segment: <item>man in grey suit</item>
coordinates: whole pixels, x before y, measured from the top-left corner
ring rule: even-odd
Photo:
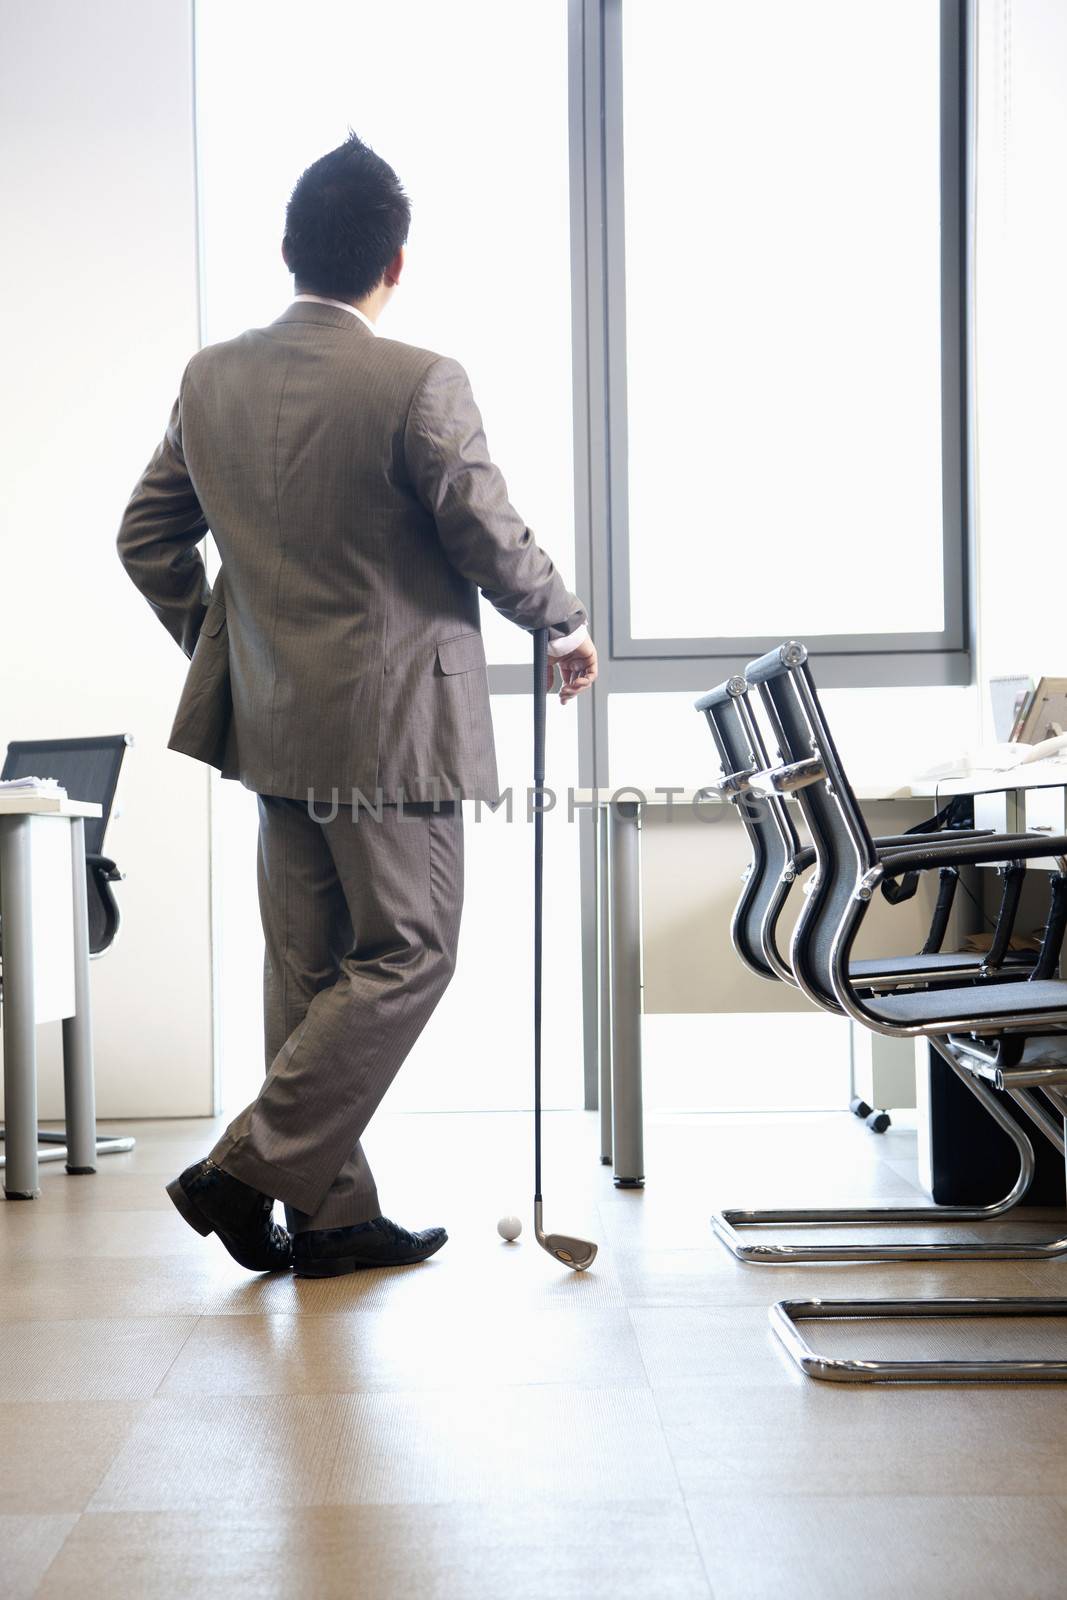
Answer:
[[[506,498],[464,370],[455,360],[377,336],[376,322],[402,275],[411,206],[393,171],[353,135],[303,173],[289,201],[282,255],[297,281],[295,302],[272,324],[200,351],[188,362],[165,436],[132,494],[117,539],[122,564],[191,661],[169,744],[234,776],[259,795],[259,894],[266,946],[264,983],[267,1075],[259,1097],[235,1118],[208,1157],[167,1186],[183,1218],[254,1271],[287,1267],[313,1277],[424,1259],[446,1241],[441,1227],[410,1233],[383,1216],[360,1140],[369,1119],[434,1009],[454,970],[463,891],[462,798],[500,798],[477,591],[523,629],[547,627],[565,704],[595,679],[597,663],[584,609]],[[223,559],[212,589],[196,546],[210,529]],[[273,1200],[284,1201],[290,1233],[272,1222]]]

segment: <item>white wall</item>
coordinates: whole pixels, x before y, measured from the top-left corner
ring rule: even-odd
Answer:
[[[12,738],[132,732],[118,818],[106,843],[128,877],[118,888],[126,925],[115,948],[93,966],[98,1104],[103,1117],[208,1113],[212,1097],[206,769],[164,749],[185,660],[130,584],[116,559],[114,535],[130,490],[162,434],[183,366],[198,343],[190,0],[4,0],[0,39],[0,134],[5,150],[0,187],[6,246],[0,257],[5,373],[0,408],[0,744]],[[42,1030],[42,1115],[60,1115],[57,1025]]]

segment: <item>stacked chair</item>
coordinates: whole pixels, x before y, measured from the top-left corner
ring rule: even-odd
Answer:
[[[1019,1177],[1005,1198],[987,1207],[880,1207],[719,1212],[712,1221],[717,1234],[739,1259],[753,1263],[1037,1259],[1067,1256],[1067,1239],[777,1244],[745,1241],[743,1231],[801,1225],[975,1223],[1000,1218],[1022,1199],[1036,1170],[1033,1144],[994,1090],[1005,1091],[1062,1156],[1067,1108],[1067,983],[1055,978],[1064,931],[1067,836],[993,834],[959,827],[950,807],[912,833],[875,840],[867,829],[822,711],[804,646],[790,641],[696,701],[716,741],[723,773],[718,790],[737,807],[754,855],[732,923],[734,949],[748,968],[767,980],[794,984],[817,1006],[889,1037],[926,1038],[1016,1146]],[[772,1307],[772,1324],[806,1374],[840,1381],[1067,1380],[1067,1360],[870,1361],[829,1358],[810,1349],[799,1324],[812,1319],[1065,1316],[1067,1301],[996,1297],[975,1299],[787,1300]],[[918,955],[854,960],[853,948],[875,892],[894,902],[907,897],[926,871],[939,874],[939,890],[929,935]],[[958,873],[965,866],[1005,863],[1002,900],[990,951],[983,957],[941,951]],[[1037,955],[1018,959],[1009,948],[1025,862],[1038,857],[1055,861],[1049,919]],[[803,871],[815,867],[785,955],[778,935],[782,912]],[[779,755],[772,764],[751,699],[758,698]],[[812,842],[802,847],[793,818],[795,809]]]

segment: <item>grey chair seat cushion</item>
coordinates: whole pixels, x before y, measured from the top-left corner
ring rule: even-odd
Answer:
[[[891,976],[901,972],[924,974],[933,976],[980,969],[981,955],[967,952],[945,952],[923,955],[886,957],[862,960],[851,963],[850,972],[855,979]],[[1024,952],[1020,961],[1014,953],[1010,961],[1011,966],[1019,965],[1023,970],[1037,958],[1034,953]]]
[[[1067,1012],[1067,982],[1049,979],[1040,981],[991,983],[957,989],[910,992],[878,997],[865,1003],[874,1015],[887,1021],[909,1025],[958,1020],[962,1022],[972,1017],[993,1018],[1017,1014],[1036,1015],[1057,1011]]]

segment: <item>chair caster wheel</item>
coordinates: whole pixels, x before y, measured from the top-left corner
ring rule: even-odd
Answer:
[[[873,1133],[882,1134],[891,1126],[891,1116],[886,1110],[872,1111],[865,1119],[866,1125]]]
[[[852,1098],[849,1105],[850,1112],[861,1120],[867,1120],[872,1114],[872,1107],[866,1103],[863,1099],[857,1096]]]

